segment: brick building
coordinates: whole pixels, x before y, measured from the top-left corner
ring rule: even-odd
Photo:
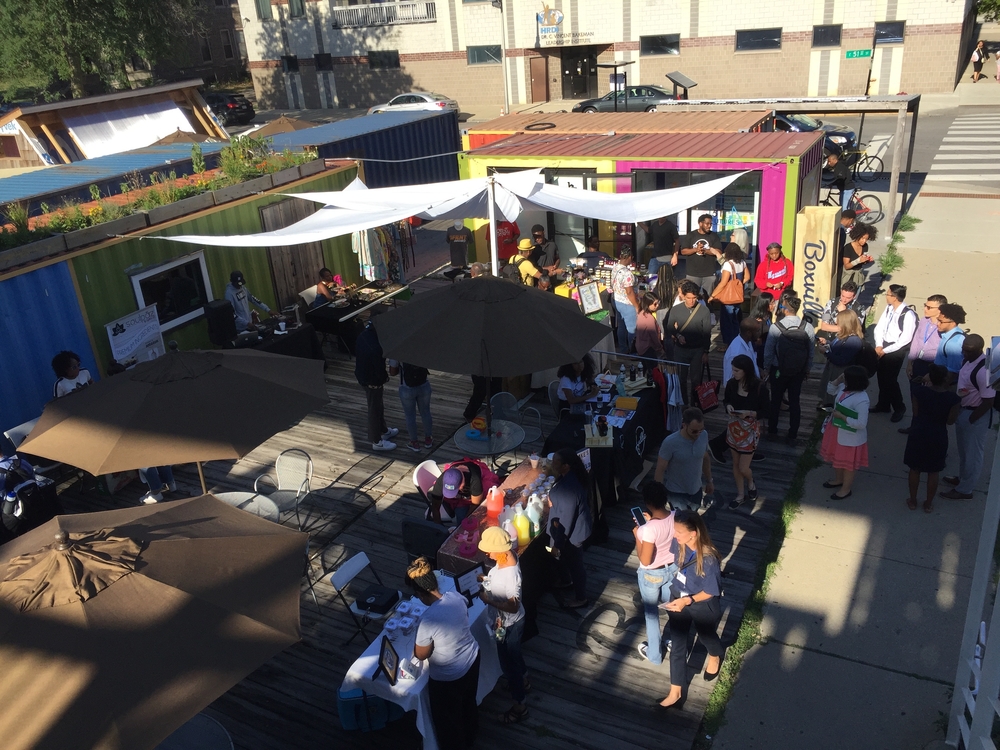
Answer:
[[[488,0],[420,0],[353,4],[355,0],[239,0],[248,50],[250,71],[261,107],[366,107],[410,89],[438,92],[457,99],[463,106],[504,102],[504,74],[510,107],[546,100],[591,98],[609,91],[609,70],[596,67],[598,62],[628,61],[629,82],[666,85],[665,74],[677,70],[699,83],[692,95],[699,98],[862,94],[871,69],[871,94],[952,92],[973,48],[974,0],[777,0],[740,4],[726,0],[503,0],[502,10]]]

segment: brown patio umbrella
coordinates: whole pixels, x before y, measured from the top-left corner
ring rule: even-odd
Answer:
[[[39,421],[19,448],[21,452],[62,462],[96,475],[153,466],[192,463],[203,461],[240,458],[277,433],[292,426],[309,413],[329,402],[321,361],[243,350],[222,352],[174,351],[47,404]]]
[[[307,535],[264,520],[206,495],[166,504],[58,517],[0,548],[0,724],[3,750],[50,748],[98,748],[108,750],[151,748],[272,656],[299,640],[299,593]]]
[[[315,127],[316,123],[307,121],[282,115],[277,118],[267,123],[253,131],[252,135],[256,137],[265,137]]]
[[[200,143],[213,140],[210,136],[181,130],[179,127],[176,131],[154,142],[152,145],[170,144],[179,143]]]

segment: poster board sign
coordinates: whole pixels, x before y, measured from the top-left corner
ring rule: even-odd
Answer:
[[[156,306],[150,305],[105,325],[111,347],[113,359],[127,368],[133,366],[139,362],[155,359],[165,352]]]
[[[836,295],[839,255],[839,222],[840,208],[833,206],[806,206],[798,213],[795,233],[794,268],[794,288],[802,298],[802,311],[813,321],[818,320],[825,304]]]

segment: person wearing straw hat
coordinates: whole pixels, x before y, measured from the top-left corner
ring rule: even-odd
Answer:
[[[517,255],[510,258],[510,264],[513,265],[520,277],[521,283],[530,286],[535,286],[537,279],[541,278],[542,273],[529,258],[535,249],[534,243],[529,239],[522,239],[517,246]]]
[[[525,695],[530,686],[525,676],[526,669],[521,649],[521,643],[525,620],[525,613],[521,598],[522,576],[513,542],[506,531],[498,527],[490,527],[483,532],[478,548],[492,559],[496,564],[485,577],[481,577],[482,585],[479,598],[489,607],[488,615],[497,643],[497,653],[514,705],[500,716],[502,722],[508,724],[521,722],[529,716],[525,701]]]

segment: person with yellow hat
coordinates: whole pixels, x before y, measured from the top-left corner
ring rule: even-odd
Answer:
[[[536,248],[531,239],[521,239],[517,246],[518,253],[510,259],[508,266],[512,266],[524,285],[534,286],[537,280],[542,276],[542,272],[533,264],[529,257]],[[513,272],[507,271],[506,266],[501,275],[508,278],[515,276]]]
[[[528,711],[525,701],[525,693],[530,686],[525,675],[526,669],[521,649],[521,643],[525,619],[525,613],[521,598],[522,577],[514,545],[508,533],[499,527],[489,527],[483,532],[478,546],[480,550],[488,555],[496,564],[483,579],[479,598],[489,607],[488,615],[494,627],[499,661],[510,690],[514,705],[499,717],[503,723],[519,723],[528,717]]]

